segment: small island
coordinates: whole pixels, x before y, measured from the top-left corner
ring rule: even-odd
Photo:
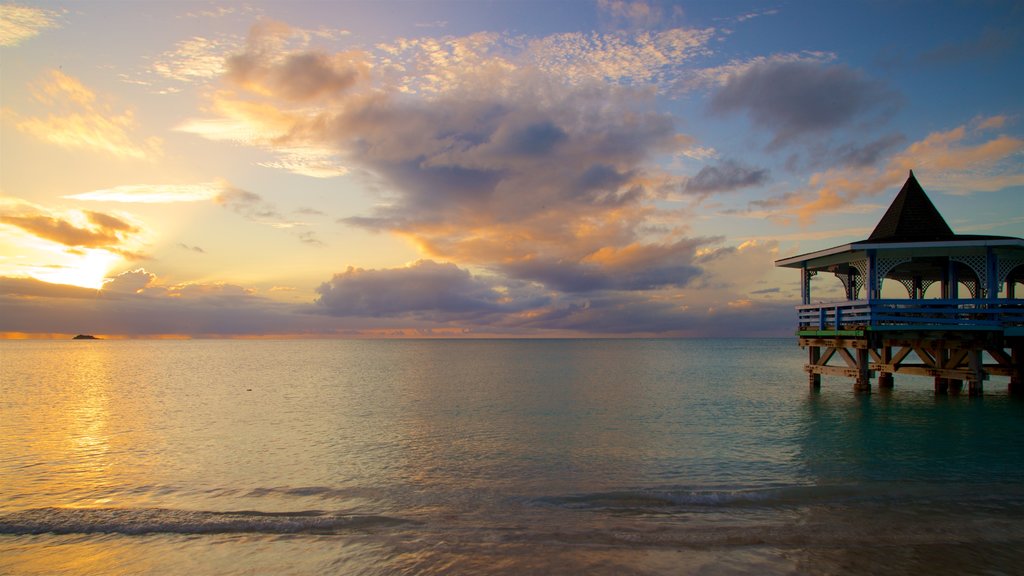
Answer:
[[[79,334],[75,336],[74,335],[73,340],[98,340],[101,339],[97,337],[92,335],[84,334]]]

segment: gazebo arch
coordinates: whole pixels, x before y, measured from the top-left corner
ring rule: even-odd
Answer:
[[[991,374],[1010,375],[1011,389],[1024,389],[1024,300],[1016,299],[1016,284],[1024,284],[1024,242],[1021,238],[954,233],[911,173],[868,239],[777,261],[776,266],[800,269],[802,305],[798,307],[800,345],[811,349],[808,367],[812,386],[820,385],[820,374],[843,374],[857,379],[856,389],[870,389],[870,379],[875,371],[881,372],[880,386],[891,387],[893,373],[900,372],[936,376],[936,390],[968,380],[971,392],[980,394],[982,381]],[[811,278],[820,274],[833,274],[844,284],[844,300],[812,303]],[[903,286],[906,298],[882,298],[882,286],[894,282]],[[836,354],[845,360],[846,366],[828,366],[829,358]],[[921,365],[908,365],[903,361],[911,353],[923,360]],[[982,351],[997,363],[982,366]],[[903,351],[893,356],[890,349],[898,344]]]
[[[1014,299],[1016,295],[1016,285],[1021,284],[1024,288],[1024,257],[1020,263],[1012,267],[1007,266],[1007,270],[1005,274],[1000,277],[1000,294],[1004,285],[1008,294],[1005,296],[1009,299]]]

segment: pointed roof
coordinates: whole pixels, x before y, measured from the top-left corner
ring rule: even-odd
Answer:
[[[952,240],[956,236],[919,184],[911,170],[909,177],[900,191],[867,240],[869,242],[911,242]]]
[[[844,258],[866,249],[896,249],[905,250],[910,246],[918,243],[926,245],[928,250],[945,250],[956,248],[999,247],[1004,250],[1024,251],[1024,239],[1004,236],[955,234],[927,196],[911,171],[906,182],[869,237],[864,240],[778,260],[776,266],[796,268],[820,269],[845,262]]]

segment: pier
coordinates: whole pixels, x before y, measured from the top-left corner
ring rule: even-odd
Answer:
[[[873,378],[880,389],[892,389],[897,375],[904,374],[933,377],[936,394],[960,394],[966,385],[968,395],[982,396],[984,383],[993,375],[1009,377],[1010,393],[1024,394],[1024,299],[1016,298],[1017,289],[1024,289],[1024,238],[954,234],[912,173],[869,237],[865,240],[776,261],[775,266],[800,269],[802,304],[797,307],[798,344],[808,352],[806,368],[811,389],[820,389],[822,375],[852,378],[855,392],[871,392]],[[813,302],[811,287],[814,277],[833,275],[832,300]]]

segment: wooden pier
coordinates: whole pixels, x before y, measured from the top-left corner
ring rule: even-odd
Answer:
[[[933,377],[936,394],[961,394],[966,382],[968,395],[981,396],[984,382],[994,375],[1008,377],[1010,392],[1024,394],[1024,300],[1016,298],[1017,283],[1024,285],[1024,240],[1019,238],[954,234],[912,174],[868,239],[775,262],[777,266],[801,269],[802,281],[802,305],[798,306],[798,344],[809,352],[806,369],[812,389],[820,388],[822,375],[852,377],[857,392],[870,392],[875,377],[880,389],[892,389],[897,373]],[[840,281],[845,299],[811,304],[811,279],[820,274],[832,274]],[[906,290],[907,298],[882,298],[883,283],[895,281]],[[925,298],[930,287],[938,298]]]

